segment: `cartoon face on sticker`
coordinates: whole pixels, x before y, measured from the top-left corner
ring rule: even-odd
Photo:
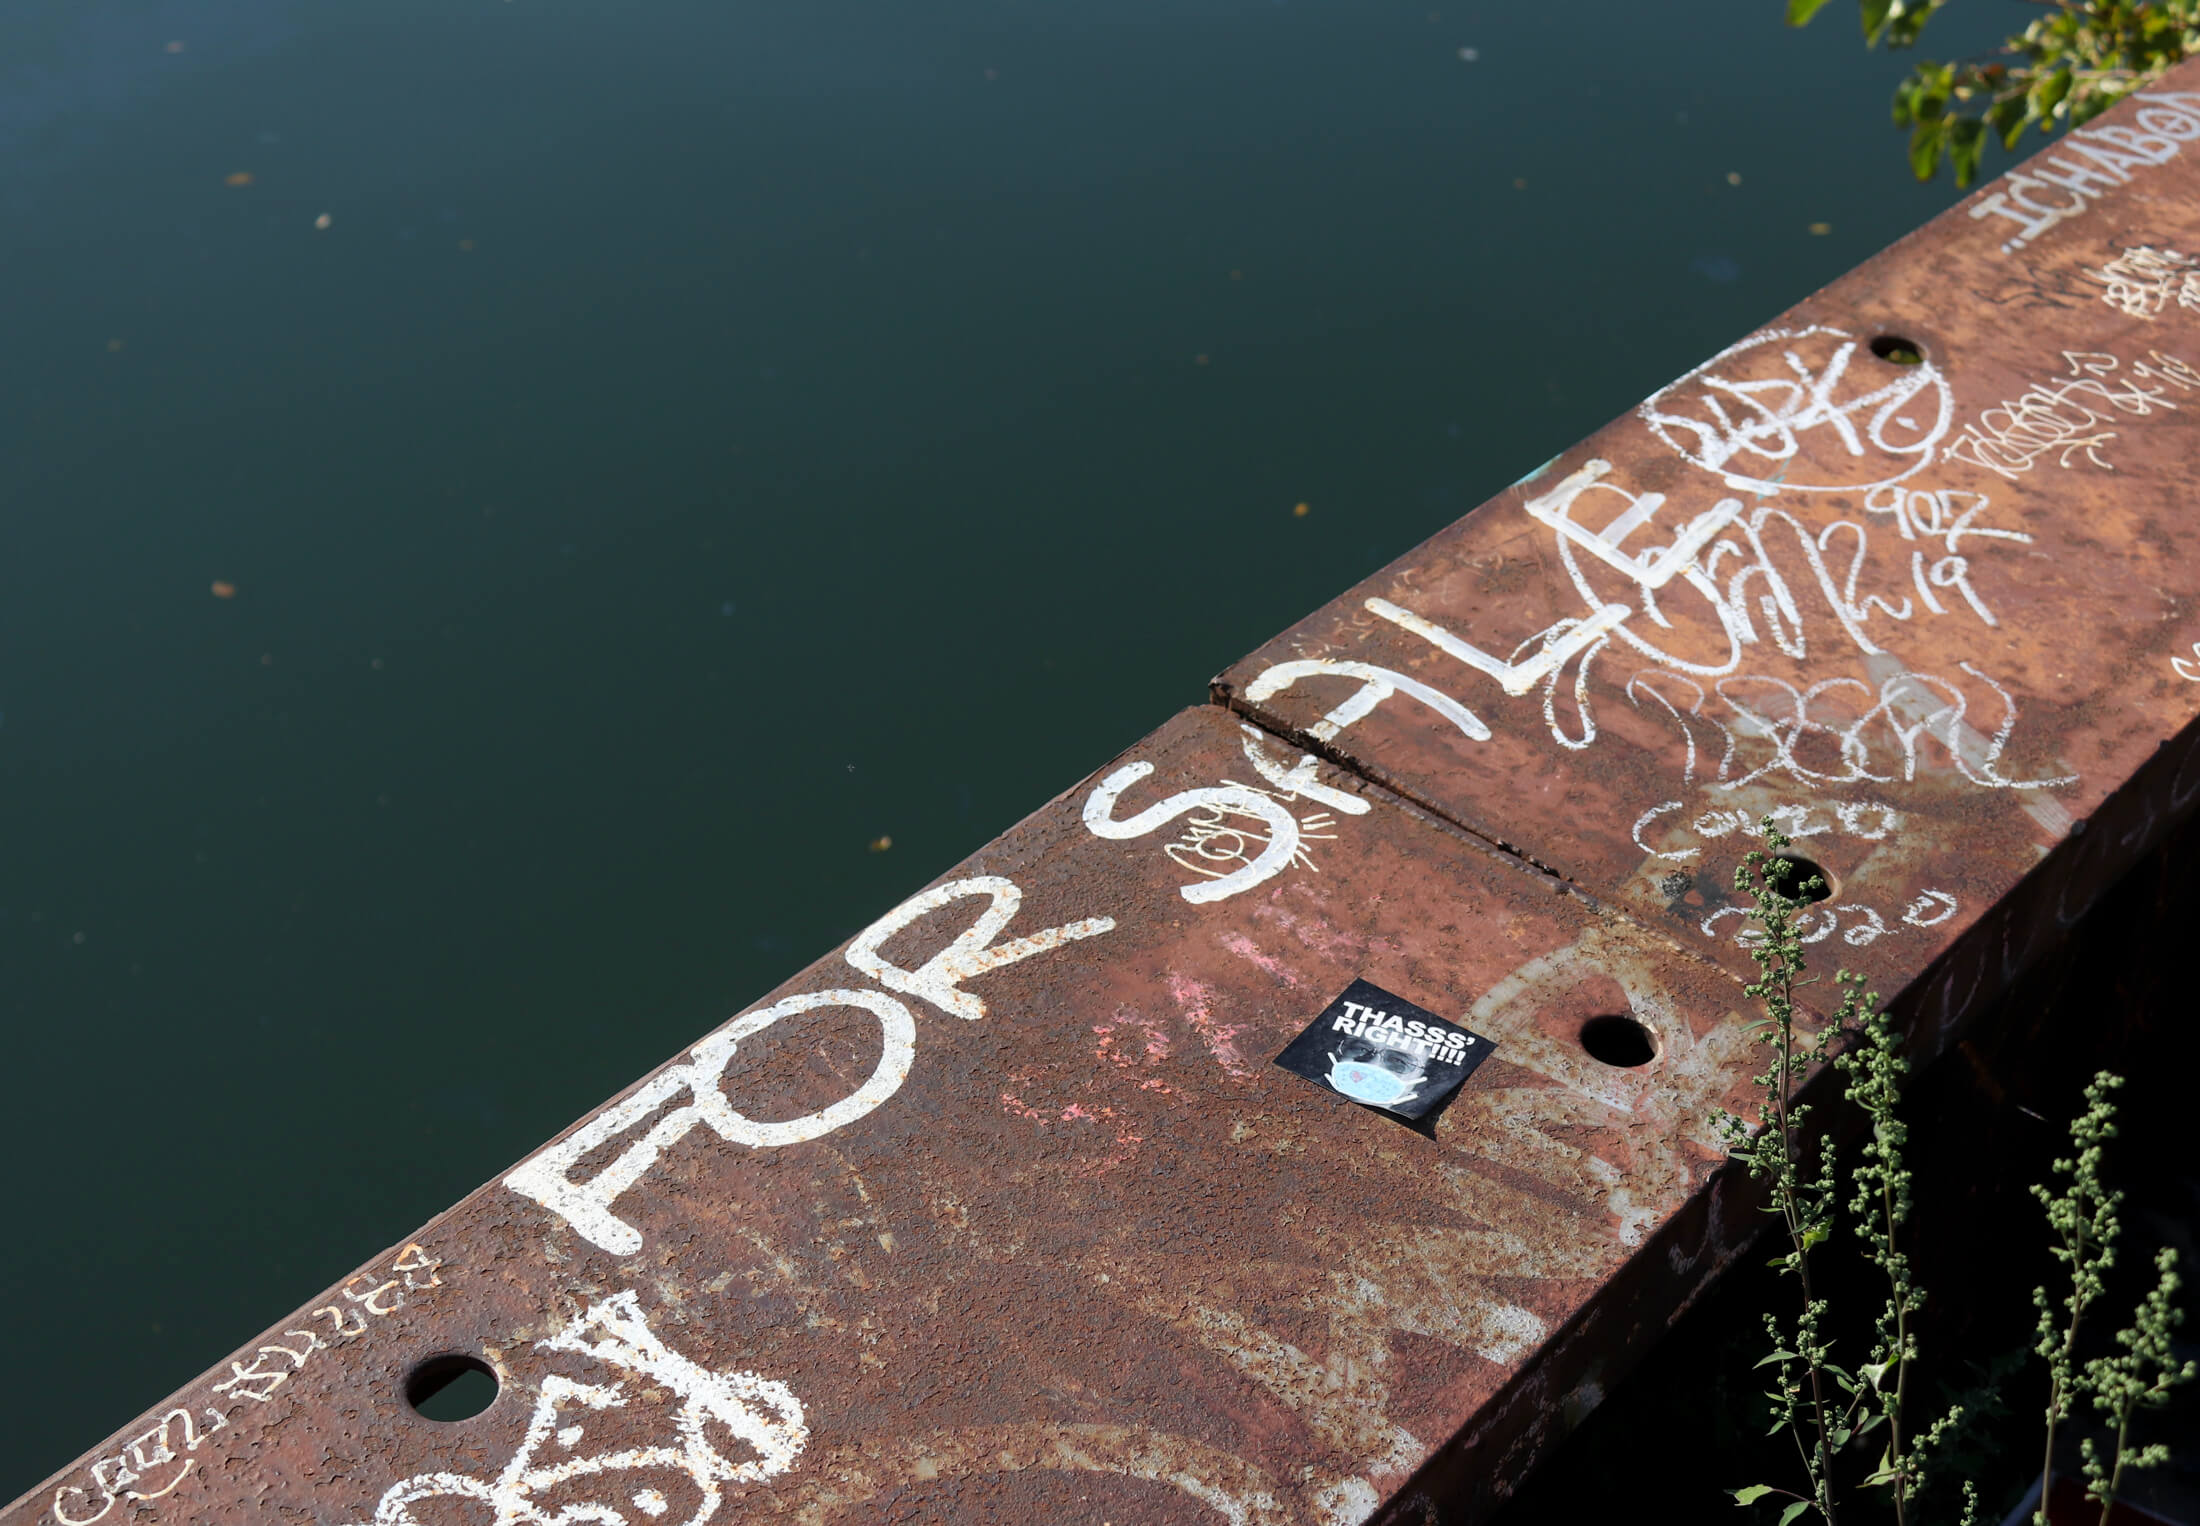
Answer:
[[[1355,1100],[1377,1106],[1390,1107],[1411,1100],[1418,1085],[1426,1078],[1426,1068],[1412,1057],[1399,1050],[1383,1049],[1356,1039],[1346,1046],[1352,1053],[1333,1053],[1327,1080],[1330,1087]]]
[[[1493,1047],[1490,1041],[1363,980],[1357,980],[1277,1056],[1276,1063],[1346,1099],[1405,1118],[1422,1119],[1438,1113]]]

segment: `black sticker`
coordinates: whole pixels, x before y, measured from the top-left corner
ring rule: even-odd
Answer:
[[[1411,1120],[1433,1118],[1495,1046],[1490,1040],[1358,978],[1277,1056],[1275,1063],[1353,1101]]]

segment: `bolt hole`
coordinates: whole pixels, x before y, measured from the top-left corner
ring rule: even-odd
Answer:
[[[1604,1064],[1621,1068],[1635,1068],[1649,1063],[1658,1056],[1654,1037],[1647,1027],[1631,1016],[1609,1014],[1591,1018],[1583,1026],[1579,1037],[1583,1047],[1590,1056]]]
[[[486,1410],[499,1394],[499,1380],[490,1365],[476,1356],[454,1353],[431,1357],[417,1365],[406,1377],[404,1393],[408,1405],[423,1418],[445,1423],[468,1419]]]
[[[1897,335],[1879,335],[1870,342],[1870,350],[1877,357],[1892,364],[1912,366],[1922,363],[1924,357],[1922,347],[1914,341]]]
[[[1768,886],[1790,900],[1807,905],[1829,899],[1833,892],[1832,876],[1815,862],[1800,857],[1786,856],[1773,861],[1774,866],[1784,863],[1788,866],[1785,873],[1767,873]]]

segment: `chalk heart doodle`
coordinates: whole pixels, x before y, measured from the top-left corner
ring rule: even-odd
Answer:
[[[537,1344],[537,1349],[588,1357],[637,1383],[671,1393],[678,1405],[643,1409],[670,1434],[654,1444],[596,1450],[586,1446],[592,1417],[631,1407],[626,1381],[584,1382],[555,1374],[544,1377],[522,1442],[493,1478],[440,1471],[414,1475],[388,1488],[363,1526],[450,1526],[484,1521],[479,1511],[416,1513],[429,1500],[471,1500],[490,1507],[494,1526],[672,1526],[676,1499],[687,1507],[676,1526],[701,1526],[719,1514],[726,1486],[762,1482],[790,1469],[809,1441],[803,1406],[785,1384],[747,1371],[711,1372],[665,1344],[650,1327],[632,1290],[597,1301],[574,1326]],[[736,1443],[740,1461],[726,1455],[720,1441]]]
[[[1904,480],[1929,465],[1952,420],[1954,403],[1948,383],[1930,359],[1894,366],[1876,356],[1863,339],[1833,327],[1766,330],[1734,345],[1644,401],[1637,413],[1660,441],[1737,489],[1767,494],[1783,491],[1853,492]]]

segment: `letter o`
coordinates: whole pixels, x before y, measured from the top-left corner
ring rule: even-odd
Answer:
[[[712,1129],[731,1142],[762,1148],[795,1144],[830,1134],[872,1111],[894,1095],[907,1078],[913,1061],[915,1029],[911,1013],[903,1003],[884,993],[858,989],[836,989],[792,996],[738,1019],[692,1048],[697,1069],[717,1074],[722,1084],[695,1087],[697,1112]],[[781,1122],[759,1122],[735,1110],[723,1096],[722,1073],[742,1040],[783,1019],[825,1007],[850,1006],[866,1009],[879,1019],[883,1051],[871,1076],[855,1092],[823,1109]]]
[[[2134,119],[2143,130],[2174,140],[2188,141],[2200,136],[2200,122],[2176,107],[2160,106],[2143,106],[2135,115]]]

